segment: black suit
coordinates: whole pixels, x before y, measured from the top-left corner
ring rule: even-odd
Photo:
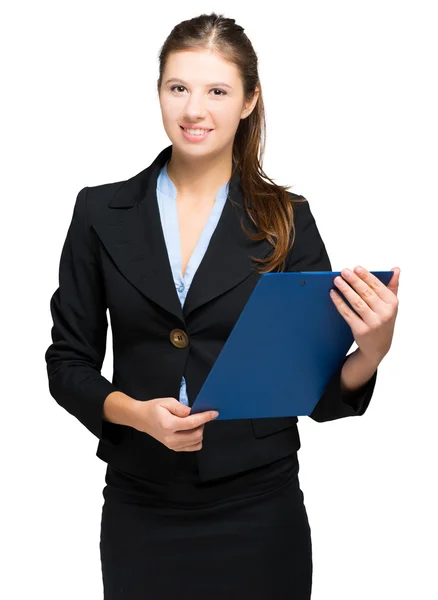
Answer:
[[[119,390],[138,400],[146,401],[158,397],[179,397],[181,377],[185,375],[189,400],[193,402],[259,278],[248,257],[266,257],[273,248],[267,241],[252,242],[242,230],[238,219],[243,218],[247,229],[255,230],[244,212],[239,176],[235,174],[230,183],[230,195],[238,206],[227,201],[206,253],[196,273],[182,309],[174,284],[161,226],[156,194],[158,172],[171,155],[172,146],[167,146],[149,167],[126,181],[84,188],[79,192],[61,256],[58,288],[52,296],[50,306],[53,319],[52,342],[45,353],[51,396],[99,438],[97,456],[119,469],[139,475],[161,477],[175,464],[177,454],[147,434],[128,427],[102,420],[103,401],[110,392]],[[214,421],[205,424],[202,449],[196,452],[201,479],[206,480],[236,473],[269,463],[297,451],[300,446],[296,417]],[[295,216],[296,234],[295,244],[288,258],[288,271],[331,271],[331,264],[308,203],[296,204]],[[339,394],[340,373],[345,357],[310,417],[320,422],[364,413],[373,394],[377,373],[356,393],[345,399]],[[100,374],[105,352],[107,328],[106,308],[110,314],[113,339],[114,372],[112,383]],[[183,329],[190,339],[187,348],[177,348],[171,343],[170,334],[173,329]],[[298,195],[290,193],[292,202]]]

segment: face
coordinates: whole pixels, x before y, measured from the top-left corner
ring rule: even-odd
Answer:
[[[234,137],[241,119],[248,117],[255,106],[258,96],[258,88],[251,102],[245,102],[242,83],[237,68],[212,51],[184,51],[171,53],[164,72],[159,97],[164,128],[175,149],[196,156],[211,156],[232,148]],[[184,133],[181,126],[211,130],[204,135],[198,137]]]

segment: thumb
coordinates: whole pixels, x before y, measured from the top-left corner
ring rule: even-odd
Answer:
[[[191,407],[183,404],[175,398],[171,398],[172,401],[168,406],[169,411],[173,414],[177,416],[184,417],[190,414],[191,408]]]
[[[400,274],[401,270],[400,267],[395,267],[390,270],[394,272],[394,275],[392,276],[390,281],[387,286],[397,297],[398,293],[399,283],[400,278]]]

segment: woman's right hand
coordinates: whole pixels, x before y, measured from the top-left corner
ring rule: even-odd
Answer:
[[[190,415],[191,407],[184,405],[175,398],[167,397],[143,401],[136,401],[134,413],[133,427],[139,431],[147,433],[170,449],[178,452],[185,451],[196,451],[201,449],[205,423],[214,419],[219,415],[216,411],[207,411]]]

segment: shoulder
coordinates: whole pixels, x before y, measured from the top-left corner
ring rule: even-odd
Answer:
[[[302,195],[297,194],[288,190],[285,190],[294,206],[297,205],[304,203],[302,202],[307,202],[307,199]]]
[[[72,232],[84,231],[90,232],[90,226],[106,220],[111,211],[109,204],[117,189],[125,183],[124,181],[113,183],[83,187],[77,194],[73,209],[72,222]]]
[[[308,201],[306,197],[302,195],[294,193],[288,190],[286,192],[290,199],[292,203],[294,208],[303,205],[304,203],[308,203]]]
[[[310,208],[309,202],[307,198],[302,195],[296,194],[292,192],[287,191],[293,206],[294,225],[296,229],[306,229],[309,225],[313,225],[315,222],[314,217]]]
[[[87,212],[92,216],[98,217],[101,214],[106,213],[107,210],[110,210],[108,206],[113,198],[125,187],[129,179],[125,180],[121,180],[116,182],[107,183],[85,187],[85,194],[86,198],[85,203]]]
[[[83,203],[83,209],[87,216],[90,223],[95,223],[108,217],[113,217],[114,209],[119,208],[127,209],[133,206],[142,199],[146,190],[149,172],[147,168],[129,178],[112,182],[91,186],[87,186],[80,191],[78,196],[79,202]]]
[[[331,266],[324,242],[321,235],[308,201],[304,196],[290,193],[293,204],[294,232],[292,249],[288,252],[286,271],[332,271]]]

